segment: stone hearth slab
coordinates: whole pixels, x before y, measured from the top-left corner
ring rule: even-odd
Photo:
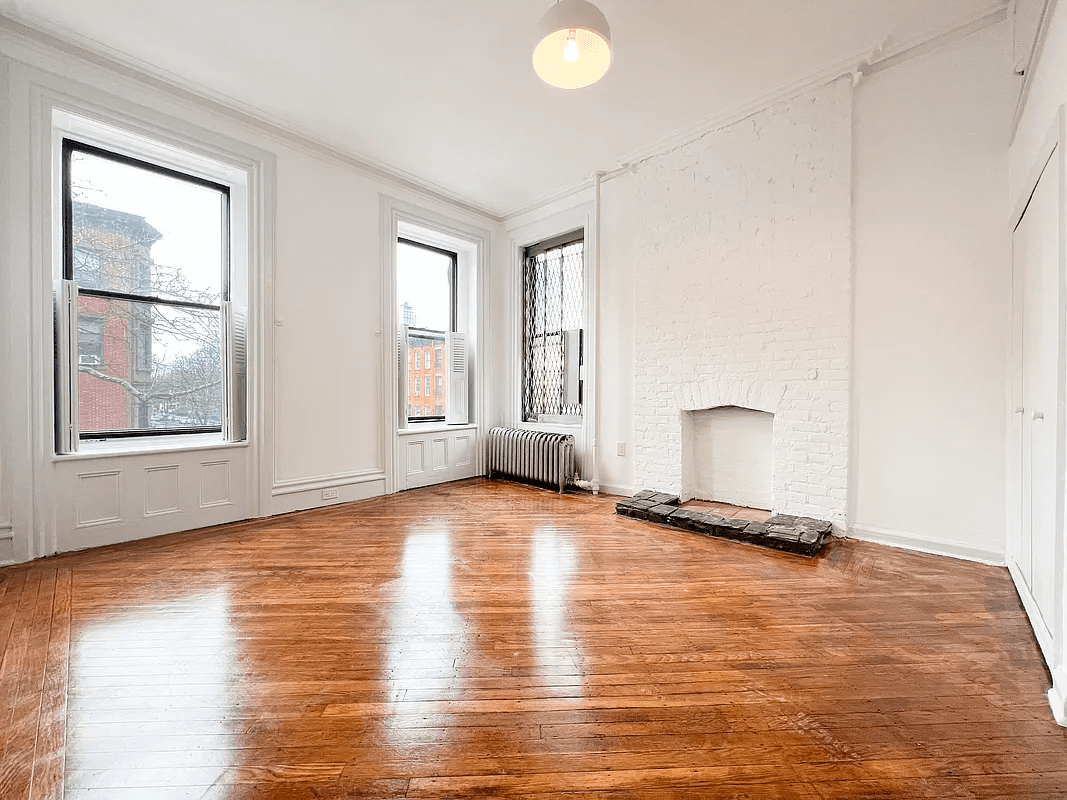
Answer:
[[[622,515],[709,536],[744,542],[811,557],[818,555],[831,535],[832,527],[830,522],[790,515],[775,515],[765,523],[718,516],[714,513],[680,508],[678,497],[646,490],[616,504],[616,513]]]

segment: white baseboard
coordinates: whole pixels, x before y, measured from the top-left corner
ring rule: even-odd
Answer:
[[[1027,585],[1024,577],[1014,559],[1009,559],[1008,568],[1017,592],[1032,629],[1045,662],[1051,669],[1053,665],[1054,641],[1051,630],[1045,623],[1036,599]]]
[[[1055,720],[1060,726],[1067,727],[1067,665],[1062,665],[1053,672],[1053,686],[1048,693],[1048,698]]]
[[[996,566],[1006,566],[1005,554],[998,551],[957,542],[931,539],[913,534],[861,525],[852,525],[848,533],[849,538],[925,553],[944,556]]]
[[[276,497],[291,494],[363,483],[370,483],[378,481],[384,481],[385,477],[384,471],[376,469],[347,473],[340,473],[295,479],[280,480],[275,481],[271,494]]]
[[[0,567],[14,565],[17,561],[14,554],[14,536],[12,524],[4,523],[0,525]]]
[[[637,491],[631,486],[620,486],[603,484],[600,488],[601,493],[615,496],[628,497],[632,497]]]
[[[270,515],[279,515],[295,511],[312,509],[367,499],[385,494],[385,473],[376,472],[372,474],[353,476],[348,480],[342,480],[338,478],[320,479],[298,482],[291,482],[280,491],[276,488],[273,492]],[[323,499],[323,489],[332,489],[336,491],[337,496],[329,499]]]

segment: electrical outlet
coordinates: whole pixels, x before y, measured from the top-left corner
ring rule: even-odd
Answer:
[[[619,442],[617,445],[617,456],[624,457],[626,454],[626,444],[623,442]]]
[[[339,495],[339,490],[335,488],[333,489],[322,489],[322,499],[327,500],[338,499]]]

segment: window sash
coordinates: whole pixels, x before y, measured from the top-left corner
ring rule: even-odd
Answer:
[[[222,271],[220,304],[208,304],[144,294],[119,292],[93,287],[78,287],[76,296],[172,307],[177,309],[213,311],[221,315],[222,304],[230,300],[230,280],[231,246],[230,213],[231,195],[229,186],[150,162],[64,137],[61,152],[63,276],[64,280],[74,282],[76,251],[74,244],[73,209],[74,205],[71,169],[72,156],[76,153],[83,153],[217,191],[222,195],[221,254]],[[78,419],[72,419],[77,440],[88,440],[153,437],[222,432],[224,425],[194,426],[180,426],[161,428],[133,428],[113,430],[85,431],[77,430]],[[66,356],[71,363],[66,367],[75,378],[79,373],[79,353],[76,347]],[[70,389],[75,393],[79,391],[76,379]],[[225,387],[228,376],[220,372],[220,377]],[[75,310],[73,321],[76,325],[80,314]],[[220,329],[220,349],[224,345]],[[225,401],[221,412],[225,413]]]
[[[458,321],[458,253],[399,236],[396,243],[418,248],[446,256],[452,261],[449,273],[450,315],[449,331],[444,331],[407,326],[410,347],[410,336],[422,334],[441,339],[440,343],[434,345],[432,350],[426,352],[423,359],[420,350],[416,350],[413,359],[409,348],[409,370],[414,365],[414,370],[441,370],[443,374],[445,342],[449,333],[456,332]],[[442,404],[432,403],[434,414],[416,415],[411,411],[424,409],[427,399],[433,401],[437,396],[429,391],[431,383],[430,376],[425,376],[425,381],[421,387],[419,375],[413,375],[410,382],[414,387],[408,389],[409,395],[406,405],[408,424],[443,422],[446,418],[447,398],[441,395]],[[418,403],[411,402],[414,397],[420,398]],[[439,404],[442,412],[437,413]]]

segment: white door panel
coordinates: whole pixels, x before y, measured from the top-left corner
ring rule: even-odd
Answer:
[[[1045,171],[1015,233],[1014,242],[1016,288],[1021,304],[1021,396],[1019,403],[1021,489],[1019,541],[1010,550],[1047,627],[1052,627],[1055,608],[1055,550],[1058,539],[1056,527],[1057,465],[1057,419],[1059,336],[1059,181],[1055,169],[1049,167]]]

